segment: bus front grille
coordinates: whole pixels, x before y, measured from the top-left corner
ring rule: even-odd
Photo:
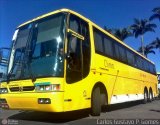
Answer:
[[[11,87],[13,88],[9,88],[11,92],[14,92],[19,91],[19,87]]]
[[[26,86],[22,87],[15,87],[9,88],[11,92],[22,91],[32,91],[36,88],[33,86]]]
[[[25,86],[24,88],[23,86],[23,91],[32,91],[36,88],[33,86]]]

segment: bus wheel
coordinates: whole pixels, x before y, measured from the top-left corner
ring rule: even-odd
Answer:
[[[151,102],[153,101],[153,96],[152,91],[149,91],[149,97],[148,101]]]
[[[148,91],[144,90],[144,96],[143,103],[146,104],[147,102],[148,97],[147,92]]]
[[[101,111],[101,98],[100,89],[101,88],[97,87],[93,90],[91,102],[91,115],[94,116],[99,116]]]

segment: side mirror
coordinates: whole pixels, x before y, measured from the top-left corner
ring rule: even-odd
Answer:
[[[9,48],[3,47],[1,48],[0,49],[0,63],[7,64],[9,59],[8,60],[11,49]]]
[[[4,52],[0,50],[0,63],[2,61],[3,53]]]
[[[3,77],[3,73],[0,73],[0,79],[4,78]]]

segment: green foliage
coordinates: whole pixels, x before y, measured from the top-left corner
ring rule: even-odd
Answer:
[[[108,32],[112,34],[121,40],[122,40],[122,41],[131,36],[134,36],[136,38],[140,36],[141,38],[141,47],[139,47],[138,52],[142,53],[143,55],[147,57],[147,55],[151,53],[155,54],[154,48],[155,49],[159,49],[160,51],[160,38],[158,38],[158,37],[149,44],[145,46],[144,45],[144,38],[143,38],[145,33],[148,32],[155,32],[155,30],[154,30],[157,26],[156,24],[149,22],[155,19],[159,19],[160,22],[160,7],[157,7],[152,10],[153,14],[149,19],[139,19],[135,18],[134,20],[134,24],[133,24],[127,28],[117,29],[113,29],[107,28],[105,25],[104,29]]]
[[[114,35],[118,38],[123,41],[124,40],[130,36],[132,36],[132,34],[128,28],[123,28],[121,29],[115,29],[114,31]]]
[[[157,7],[152,10],[153,14],[149,19],[150,21],[155,19],[159,19],[160,22],[160,7]]]
[[[140,20],[135,18],[134,20],[134,24],[130,26],[130,28],[132,31],[135,37],[136,38],[141,35],[143,35],[147,32],[149,31],[154,32],[156,31],[153,29],[157,27],[156,24],[151,23],[147,20],[146,19],[142,19]]]
[[[160,50],[160,38],[157,37],[156,40],[155,39],[152,43],[151,41],[151,45],[155,48]]]
[[[105,30],[110,33],[112,34],[113,30],[114,29],[107,28],[109,27],[104,26],[104,30]]]
[[[115,29],[113,29],[107,28],[105,25],[104,29],[108,32],[112,34],[118,38],[118,39],[122,40],[122,41],[131,36],[132,36],[132,34],[129,28]]]
[[[153,50],[154,48],[154,46],[150,44],[145,46],[144,47],[144,55],[147,57],[148,54],[151,53],[155,54],[155,51]],[[143,51],[142,52],[142,48],[141,46],[138,50],[138,52],[142,53]]]

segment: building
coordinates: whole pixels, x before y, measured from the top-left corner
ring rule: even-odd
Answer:
[[[9,48],[0,48],[0,81],[2,81],[5,77],[7,73],[7,69],[8,61],[10,50]]]

